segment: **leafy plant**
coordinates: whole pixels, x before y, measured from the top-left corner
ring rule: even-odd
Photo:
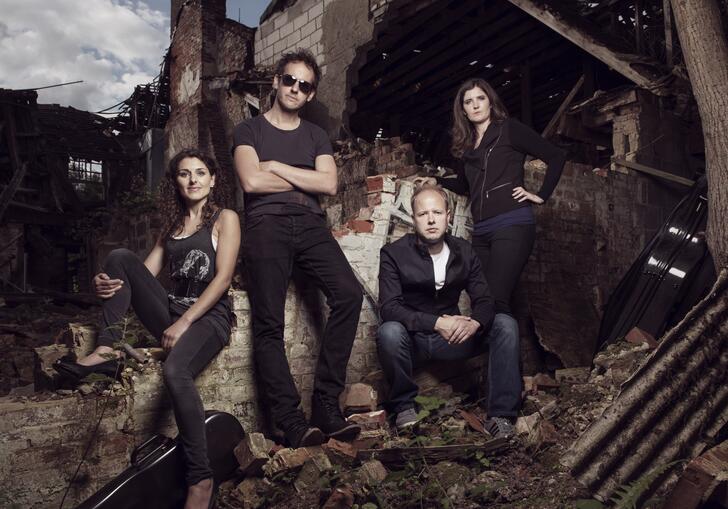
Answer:
[[[654,481],[660,477],[671,468],[677,464],[685,460],[678,460],[662,466],[659,466],[646,473],[636,480],[626,486],[620,486],[609,500],[615,503],[614,509],[637,509],[637,502]]]

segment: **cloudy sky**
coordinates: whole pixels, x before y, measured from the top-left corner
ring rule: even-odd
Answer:
[[[170,0],[0,0],[0,88],[33,88],[79,80],[84,83],[38,91],[40,103],[56,103],[90,111],[105,109],[129,97],[135,85],[149,83],[159,73],[160,65],[169,41]],[[259,17],[271,0],[227,0],[227,16],[250,26],[257,26]]]

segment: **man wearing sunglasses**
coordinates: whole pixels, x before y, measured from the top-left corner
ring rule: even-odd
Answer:
[[[314,56],[305,49],[283,55],[278,63],[273,83],[275,97],[271,109],[264,114],[249,119],[235,127],[233,151],[236,170],[245,194],[245,224],[243,253],[247,278],[247,289],[251,305],[255,360],[264,400],[276,425],[283,431],[290,447],[318,445],[328,437],[344,440],[355,439],[361,428],[344,420],[337,400],[344,387],[347,366],[358,323],[362,300],[361,289],[343,253],[331,234],[318,200],[318,195],[335,195],[337,191],[337,170],[330,141],[323,129],[299,117],[300,109],[314,98],[321,74]],[[301,401],[286,358],[283,335],[286,291],[294,268],[314,282],[325,294],[330,312],[321,340],[313,388],[310,425],[299,407]]]

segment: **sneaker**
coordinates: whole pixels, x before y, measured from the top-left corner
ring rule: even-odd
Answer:
[[[515,428],[508,418],[502,417],[493,417],[488,419],[484,423],[484,429],[494,438],[512,438],[515,434]]]
[[[414,408],[410,408],[397,413],[396,418],[395,425],[398,430],[403,430],[411,427],[415,425],[419,420],[417,416],[417,413]]]
[[[310,427],[304,422],[290,427],[285,431],[286,442],[289,447],[295,448],[320,445],[325,442],[325,437],[322,431],[316,427]]]
[[[346,421],[342,414],[337,401],[327,397],[318,392],[314,392],[312,400],[311,424],[320,428],[327,437],[343,441],[347,441],[355,439],[359,435],[361,428],[359,425]]]

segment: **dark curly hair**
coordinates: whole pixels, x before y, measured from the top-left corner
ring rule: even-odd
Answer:
[[[296,51],[290,52],[283,54],[277,63],[275,73],[278,77],[285,73],[285,68],[288,63],[301,62],[311,69],[314,74],[314,81],[312,84],[315,90],[320,82],[322,76],[320,68],[313,54],[308,50],[299,47]]]
[[[198,149],[184,149],[179,152],[170,160],[167,172],[159,187],[159,208],[162,218],[162,238],[169,237],[182,230],[187,209],[178,189],[176,180],[179,164],[184,158],[196,158],[202,161],[215,178],[215,184],[203,208],[201,222],[197,229],[204,227],[213,228],[213,216],[220,208],[228,208],[231,203],[230,185],[225,177],[225,172],[219,171],[218,165],[214,159]]]
[[[453,102],[453,118],[451,154],[455,157],[460,159],[465,151],[474,147],[477,136],[475,128],[468,119],[463,106],[463,99],[466,92],[477,87],[484,91],[488,98],[491,106],[491,121],[503,121],[509,116],[506,108],[496,92],[490,84],[481,78],[472,78],[465,81],[459,88]]]

